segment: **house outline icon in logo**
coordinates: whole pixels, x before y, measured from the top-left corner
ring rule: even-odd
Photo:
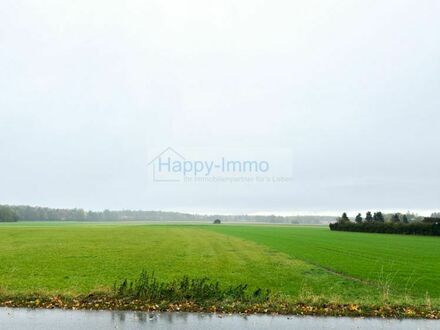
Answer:
[[[151,160],[147,165],[148,166],[152,165],[153,169],[153,181],[156,182],[179,182],[182,180],[176,179],[161,179],[156,177],[156,160],[160,159],[163,155],[167,153],[171,153],[183,160],[187,159],[178,152],[171,147],[168,147],[160,153]]]

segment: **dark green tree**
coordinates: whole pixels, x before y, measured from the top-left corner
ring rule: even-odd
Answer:
[[[362,223],[363,218],[362,217],[361,213],[358,213],[358,214],[355,219],[355,222],[358,223]]]
[[[373,222],[373,218],[371,213],[369,210],[366,214],[366,219],[365,217],[366,222],[370,223]]]
[[[394,223],[399,223],[400,221],[399,214],[396,213],[395,215],[394,213],[391,219],[391,222]]]
[[[402,223],[407,224],[409,223],[408,217],[405,213],[402,218]]]
[[[382,223],[384,222],[384,217],[382,213],[382,212],[379,211],[379,212],[374,213],[373,220],[373,222]]]
[[[347,215],[345,211],[340,218],[339,217],[338,222],[342,223],[346,223],[351,221],[350,220]]]

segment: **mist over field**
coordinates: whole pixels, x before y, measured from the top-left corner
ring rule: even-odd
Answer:
[[[221,2],[187,1],[92,1],[86,5],[73,1],[6,1],[2,2],[0,25],[0,196],[1,204],[42,206],[59,208],[164,210],[194,213],[261,214],[335,214],[341,211],[374,210],[416,211],[426,215],[438,210],[440,177],[437,147],[439,142],[440,44],[439,1],[343,1],[338,3],[319,1],[225,1]],[[291,159],[283,164],[289,171],[290,181],[273,183],[152,183],[149,163],[155,155],[152,150],[164,150],[168,146],[183,154],[184,148],[201,147],[217,159],[222,156],[219,148],[232,147],[252,158],[254,147],[270,151],[280,147]],[[193,159],[207,159],[206,152],[195,152]]]

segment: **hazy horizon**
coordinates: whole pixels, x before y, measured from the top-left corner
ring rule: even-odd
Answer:
[[[412,211],[424,215],[440,210],[440,158],[437,148],[440,138],[440,26],[438,1],[346,1],[335,3],[319,1],[165,1],[90,1],[86,5],[73,1],[5,1],[0,20],[0,204],[33,205],[60,208],[170,210],[184,212],[242,214],[315,214],[366,211]],[[274,174],[289,178],[284,182],[152,182],[149,164],[157,152],[170,147],[192,160],[221,159],[225,148],[235,148],[231,155],[269,162]]]
[[[113,211],[130,211],[163,212],[173,212],[186,214],[203,215],[209,216],[213,215],[236,216],[244,215],[251,216],[271,216],[271,215],[284,217],[293,216],[326,216],[339,217],[344,211],[350,217],[354,217],[360,212],[363,216],[368,212],[375,212],[380,211],[385,214],[392,214],[399,213],[403,214],[408,213],[412,213],[421,216],[430,216],[434,213],[439,213],[439,210],[435,209],[431,210],[410,210],[388,209],[346,209],[326,211],[278,211],[272,212],[268,211],[256,212],[224,212],[220,211],[216,212],[212,210],[195,210],[187,209],[189,210],[175,209],[115,209],[110,207],[103,209],[87,209],[79,206],[71,207],[62,207],[64,206],[55,207],[40,205],[11,205],[8,206],[26,206],[56,209],[84,209],[84,211],[101,212],[106,210]]]

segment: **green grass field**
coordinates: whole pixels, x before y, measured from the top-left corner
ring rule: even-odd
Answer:
[[[0,224],[0,291],[5,295],[40,293],[47,294],[77,295],[98,291],[110,291],[115,281],[136,278],[142,270],[154,271],[159,279],[168,280],[187,275],[194,277],[206,276],[224,285],[246,283],[252,288],[269,288],[293,301],[316,300],[349,303],[380,304],[387,300],[405,304],[424,304],[428,301],[435,306],[440,306],[440,240],[436,237],[429,237],[337,232],[332,232],[325,227],[244,225],[175,225],[47,223],[29,223]]]

